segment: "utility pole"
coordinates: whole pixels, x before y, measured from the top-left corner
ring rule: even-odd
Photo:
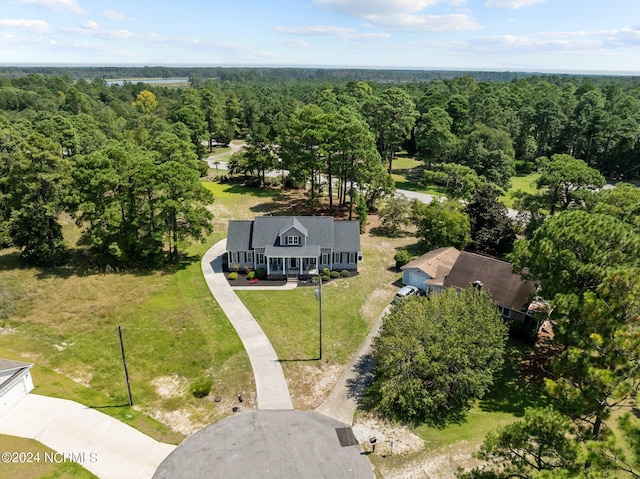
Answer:
[[[323,359],[322,358],[322,273],[323,272],[319,271],[319,288],[314,289],[314,293],[319,303],[319,360]]]
[[[128,371],[126,363],[125,353],[121,326],[118,326],[118,332],[120,344],[121,353],[123,365],[125,378],[127,389],[129,406],[133,406],[133,404],[130,386]]]

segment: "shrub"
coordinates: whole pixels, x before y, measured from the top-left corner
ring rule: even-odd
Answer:
[[[251,265],[247,264],[244,267],[245,273],[250,273],[253,269],[253,267]]]
[[[234,272],[229,273],[228,278],[230,280],[237,280],[238,278],[238,273],[234,271]]]
[[[331,271],[330,275],[328,276],[333,279],[338,278],[340,277],[340,273],[337,271]]]
[[[240,268],[239,264],[237,263],[233,263],[235,264],[230,265],[230,270],[235,271],[233,272],[238,272]]]
[[[397,251],[394,257],[395,263],[396,268],[399,269],[406,264],[412,259],[412,255],[406,250],[404,249],[400,249],[402,250]]]
[[[202,378],[191,385],[190,391],[193,396],[197,398],[203,398],[207,396],[210,392],[213,384],[212,380],[208,378]]]
[[[331,273],[330,272],[329,268],[323,268],[322,270],[322,274],[326,276],[327,276]]]
[[[331,279],[329,275],[323,275],[322,277],[322,281],[325,282],[331,281],[329,280]]]
[[[256,274],[259,280],[260,279],[265,279],[267,275],[267,272],[265,268],[261,267],[256,270]]]
[[[343,270],[340,272],[340,276],[343,277],[347,278],[350,277],[350,272],[347,270]]]
[[[249,271],[247,274],[247,279],[250,280],[254,279],[256,276],[256,272],[254,271]]]
[[[317,284],[319,282],[320,278],[319,276],[313,276],[312,278],[311,276],[311,281],[313,284]]]

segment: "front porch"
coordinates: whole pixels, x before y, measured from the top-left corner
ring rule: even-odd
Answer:
[[[267,259],[267,277],[270,278],[279,278],[277,277],[287,278],[293,275],[300,277],[301,276],[310,276],[312,271],[318,269],[318,259],[314,257],[271,257]]]

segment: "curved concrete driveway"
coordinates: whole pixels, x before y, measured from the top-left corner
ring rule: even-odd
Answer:
[[[211,247],[202,258],[201,265],[205,280],[214,297],[236,330],[243,344],[248,355],[253,369],[256,385],[258,409],[269,410],[292,410],[293,406],[286,381],[278,358],[271,344],[262,329],[248,310],[235,294],[225,277],[222,268],[222,255],[225,251],[226,238]]]
[[[176,446],[159,442],[112,417],[73,401],[32,394],[29,394],[0,419],[0,434],[29,438],[38,441],[59,453],[52,461],[58,462],[66,457],[67,461],[72,460],[102,479],[139,479],[150,478],[160,463],[174,450]],[[41,462],[46,462],[46,458],[40,457]]]

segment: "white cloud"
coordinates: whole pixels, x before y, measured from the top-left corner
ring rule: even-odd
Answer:
[[[359,41],[361,40],[370,41],[383,40],[389,38],[391,35],[384,33],[369,33],[363,34],[359,33],[353,28],[322,25],[315,25],[317,26],[301,27],[282,27],[284,26],[275,27],[275,30],[280,33],[302,36],[326,36],[339,38],[343,40]]]
[[[388,16],[374,15],[369,15],[364,17],[373,24],[385,27],[391,27],[411,31],[434,32],[459,31],[471,31],[480,29],[482,27],[469,16],[464,14],[434,15],[415,15],[400,13]]]
[[[462,14],[430,15],[423,13],[427,8],[442,4],[457,6],[464,4],[466,0],[398,0],[394,1],[384,0],[314,0],[314,5],[321,9],[328,10],[367,20],[370,25],[409,31],[428,32],[461,31],[476,30],[482,28],[468,14]]]
[[[99,29],[99,25],[95,21],[91,20],[86,22],[82,25],[82,26],[88,29],[93,30],[97,30]]]
[[[313,0],[314,5],[322,9],[339,12],[351,16],[362,17],[373,14],[382,15],[401,13],[416,13],[421,11],[428,7],[433,6],[439,3],[450,3],[442,0],[396,0],[392,1],[388,0]]]
[[[102,16],[107,19],[113,21],[117,21],[132,20],[131,18],[127,18],[123,13],[115,10],[109,9],[107,9],[102,12]]]
[[[504,8],[517,9],[528,6],[545,3],[545,0],[488,0],[485,5],[490,8]]]
[[[51,28],[46,21],[38,20],[10,19],[0,19],[0,27],[10,28],[29,31],[33,33],[41,34],[45,34],[51,32]]]
[[[22,5],[32,5],[54,11],[66,10],[81,15],[85,14],[85,10],[80,7],[77,0],[12,0],[16,3]]]
[[[304,49],[309,47],[309,44],[305,41],[301,39],[286,39],[288,40],[283,40],[281,43],[290,48]]]

